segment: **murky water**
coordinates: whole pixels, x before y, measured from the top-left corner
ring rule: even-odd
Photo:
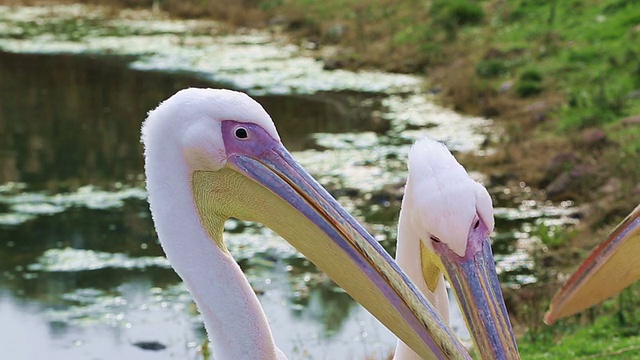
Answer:
[[[263,34],[217,35],[212,23],[161,20],[148,13],[128,13],[111,20],[99,10],[76,7],[24,8],[0,7],[0,131],[0,351],[14,359],[35,359],[46,354],[49,359],[197,359],[205,334],[190,297],[162,255],[147,208],[143,183],[139,127],[147,112],[176,91],[187,86],[232,87],[251,91],[271,114],[286,146],[354,215],[358,216],[389,251],[393,252],[401,186],[406,176],[405,158],[412,140],[427,135],[446,141],[454,151],[491,152],[479,146],[491,130],[490,120],[464,117],[434,105],[422,91],[419,77],[371,73],[327,72],[295,46],[283,44]],[[229,221],[226,242],[261,299],[278,345],[293,359],[342,359],[381,358],[392,350],[395,337],[272,231],[253,223]],[[516,195],[502,188],[491,189],[496,202],[497,232],[494,247],[503,280],[513,285],[534,281],[528,252],[542,223],[546,231],[569,221],[570,204],[555,206],[533,202],[525,184]],[[453,308],[452,325],[462,338],[469,338],[458,312]]]

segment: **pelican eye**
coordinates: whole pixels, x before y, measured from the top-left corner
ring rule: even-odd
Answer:
[[[248,137],[248,133],[246,128],[242,127],[239,127],[235,129],[235,137],[238,139],[247,139]]]
[[[439,238],[433,235],[430,235],[431,242],[432,241],[436,243],[440,243],[441,242]]]
[[[474,230],[478,228],[479,226],[479,219],[474,223],[473,228]]]

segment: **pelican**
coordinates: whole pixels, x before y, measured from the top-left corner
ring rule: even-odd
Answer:
[[[142,127],[142,140],[145,150],[145,170],[150,208],[159,240],[168,259],[191,293],[200,312],[216,359],[284,359],[284,354],[276,347],[262,308],[243,273],[226,248],[223,237],[224,222],[231,217],[263,223],[291,243],[376,317],[414,351],[425,359],[470,359],[469,355],[450,329],[388,254],[293,158],[282,144],[272,120],[261,106],[245,94],[228,90],[190,88],[180,91],[150,112]]]
[[[448,322],[449,308],[443,273],[447,276],[452,285],[479,353],[483,359],[518,359],[519,355],[497,276],[489,238],[494,226],[492,202],[489,194],[483,186],[470,178],[465,170],[442,143],[426,138],[416,142],[409,153],[408,168],[409,173],[399,218],[396,261],[436,308],[443,319]],[[397,343],[395,360],[421,359],[420,357],[402,342]]]
[[[640,252],[640,205],[638,205],[612,232],[604,242],[597,246],[584,262],[561,289],[556,293],[544,318],[544,322],[551,325],[558,319],[569,316],[586,309],[618,293],[640,279],[640,267],[637,263],[637,257]]]

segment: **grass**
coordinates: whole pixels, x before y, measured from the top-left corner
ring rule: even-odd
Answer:
[[[499,75],[489,80],[494,89],[506,81],[517,81],[516,94],[523,97],[535,96],[543,92],[545,87],[560,94],[564,100],[555,117],[559,130],[567,131],[610,123],[640,111],[640,97],[634,97],[633,92],[640,87],[640,5],[629,0],[550,1],[516,0],[501,4],[491,3],[498,7],[481,31],[482,35],[475,54],[470,54],[479,63],[490,61],[503,65]],[[538,82],[523,78],[528,69],[533,69],[542,76]],[[482,53],[483,49],[492,49],[491,53]]]
[[[337,56],[344,66],[352,68],[370,67],[399,72],[423,72],[441,87],[455,109],[517,121],[523,116],[521,109],[531,103],[541,101],[547,104],[545,130],[568,136],[578,130],[617,122],[626,117],[640,113],[640,4],[630,0],[547,1],[527,0],[502,1],[434,0],[429,2],[380,0],[371,1],[333,0],[318,2],[307,0],[263,0],[258,4],[270,18],[284,17],[295,34],[325,46],[338,45],[343,49]]]
[[[541,99],[550,102],[555,131],[567,132],[614,122],[640,112],[640,4],[633,0],[540,1],[536,0],[515,0],[511,1],[433,0],[427,2],[414,0],[331,0],[323,1],[301,0],[186,1],[170,0],[110,0],[118,6],[156,6],[182,17],[213,17],[235,25],[260,27],[276,24],[294,37],[320,44],[320,48],[338,45],[342,50],[330,56],[338,58],[340,64],[350,68],[375,68],[400,72],[423,72],[442,85],[456,108],[469,112],[509,117],[514,115],[508,107]],[[532,80],[523,75],[533,70],[541,76],[538,80]],[[461,86],[467,87],[467,91],[459,91]],[[460,85],[460,73],[465,80]]]
[[[532,342],[520,342],[519,349],[523,359],[537,360],[550,359],[637,359],[640,354],[640,336],[627,336],[621,335],[616,320],[610,317],[604,317],[599,319],[592,325],[583,326],[567,333],[558,341],[547,340]]]
[[[562,231],[555,226],[551,226],[541,223],[535,229],[532,235],[538,238],[542,244],[550,248],[555,249],[559,248],[567,243],[568,233]]]
[[[519,341],[519,348],[523,359],[529,359],[533,360],[546,359],[638,359],[640,355],[640,328],[638,324],[640,317],[640,311],[636,306],[640,300],[640,286],[636,284],[623,292],[619,298],[607,301],[602,305],[585,313],[579,317],[562,320],[552,327],[545,326],[536,329],[537,334],[531,334],[531,330]]]

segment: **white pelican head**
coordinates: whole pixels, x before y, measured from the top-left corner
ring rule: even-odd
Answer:
[[[519,359],[517,347],[497,276],[489,236],[494,227],[492,202],[489,194],[483,186],[472,179],[442,143],[429,139],[417,141],[409,153],[409,173],[403,204],[403,216],[407,216],[413,233],[421,240],[421,257],[423,277],[429,290],[434,292],[444,272],[452,285],[475,343],[483,358],[496,359]]]
[[[464,257],[467,251],[473,251],[477,243],[470,241],[469,235],[474,230],[479,229],[483,225],[482,234],[489,234],[493,231],[494,225],[492,202],[491,197],[483,186],[470,178],[466,171],[456,160],[444,144],[428,139],[419,140],[412,148],[409,157],[409,169],[411,185],[411,189],[423,189],[419,192],[411,191],[412,203],[416,210],[411,213],[416,215],[412,218],[414,228],[423,230],[422,238],[431,240],[431,243],[441,243],[443,247],[456,254],[460,257]]]
[[[211,259],[224,263],[229,257],[222,236],[225,220],[231,217],[263,223],[291,243],[390,329],[417,353],[426,358],[468,358],[465,350],[434,310],[384,250],[293,158],[281,143],[273,122],[261,106],[246,95],[228,90],[188,89],[179,92],[149,113],[142,130],[145,149],[147,185],[150,205],[161,244],[174,268],[189,287],[202,313],[209,333],[216,332],[221,326],[240,327],[242,322],[221,321],[234,310],[234,303],[227,304],[228,309],[213,308],[207,300],[218,301],[239,282],[237,278],[221,280],[227,270],[208,274],[208,265],[215,267]],[[222,334],[230,342],[237,343],[241,340]],[[213,339],[215,345],[220,343],[220,339]]]

